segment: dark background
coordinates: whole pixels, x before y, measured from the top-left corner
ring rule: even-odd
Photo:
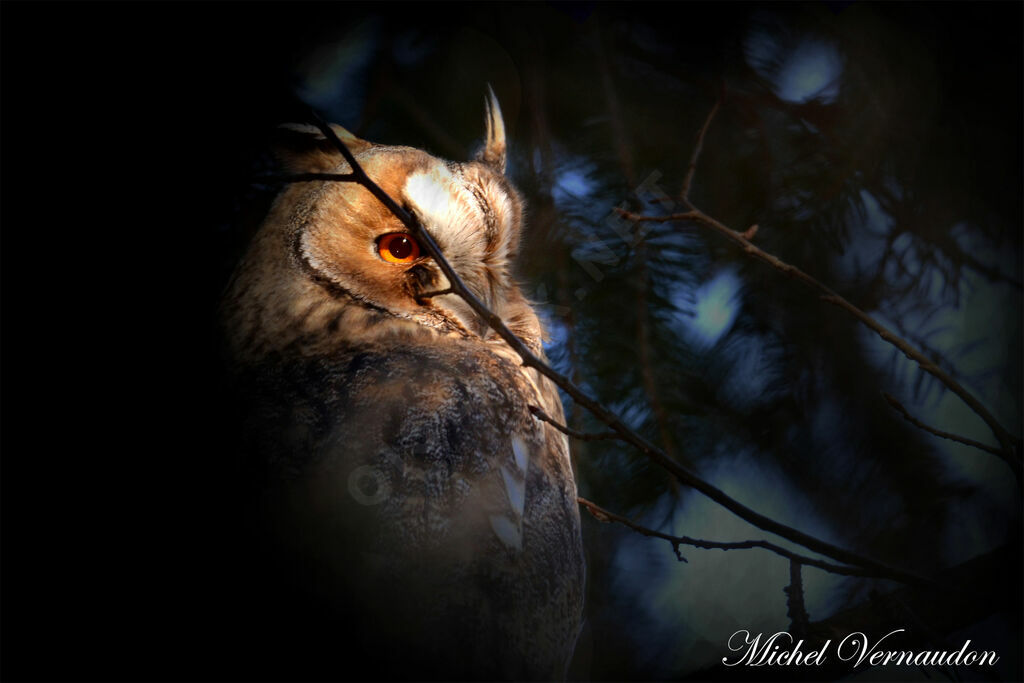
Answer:
[[[678,193],[697,131],[716,97],[725,99],[708,135],[691,197],[706,212],[739,229],[759,223],[758,244],[823,280],[939,357],[1017,435],[1021,429],[1021,5],[819,3],[770,6],[536,4],[532,5],[83,4],[3,2],[2,27],[2,291],[2,535],[2,668],[10,680],[342,678],[318,643],[270,645],[261,629],[275,619],[275,587],[261,584],[257,554],[241,540],[219,390],[214,308],[227,275],[273,193],[250,179],[264,170],[267,128],[303,116],[302,98],[370,140],[424,147],[443,157],[466,158],[480,141],[485,84],[493,84],[510,130],[510,173],[532,207],[520,272],[552,329],[552,362],[680,460],[759,511],[896,565],[931,575],[1002,546],[1012,550],[999,573],[979,573],[986,600],[1007,606],[942,627],[958,648],[964,634],[1001,652],[1003,680],[1020,678],[1020,502],[1007,467],[983,452],[950,447],[902,422],[879,397],[888,390],[937,426],[992,441],[943,389],[812,294],[706,232],[672,225],[653,228],[644,247],[628,248],[603,221],[613,205],[642,208],[632,190],[654,170],[667,192]],[[584,519],[589,565],[588,625],[573,675],[603,679],[666,678],[690,674],[726,654],[720,636],[761,622],[785,629],[785,563],[754,554],[686,552],[690,564],[676,565],[671,549]],[[726,541],[765,535],[722,516],[617,443],[577,447],[581,493],[609,508],[680,533]],[[805,570],[812,621],[893,586],[852,581],[820,584]],[[794,96],[783,85],[798,56],[808,63],[838,59],[837,86]],[[570,405],[570,421],[579,428],[599,428]]]

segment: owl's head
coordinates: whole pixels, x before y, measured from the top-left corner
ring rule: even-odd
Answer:
[[[399,220],[364,187],[350,182],[313,181],[292,184],[279,196],[239,268],[225,300],[231,334],[259,347],[276,347],[304,340],[327,343],[357,323],[363,327],[391,319],[469,335],[486,336],[487,328],[461,299],[453,294],[431,295],[448,288],[447,279]],[[492,92],[486,100],[486,133],[483,147],[472,161],[449,162],[416,148],[377,144],[360,139],[339,126],[331,125],[368,175],[430,233],[461,279],[488,307],[527,336],[540,336],[536,318],[512,279],[511,267],[519,242],[523,211],[521,198],[505,176],[506,148],[505,127],[499,105]],[[331,143],[314,126],[290,125],[280,127],[278,156],[290,173],[345,173],[352,170]]]

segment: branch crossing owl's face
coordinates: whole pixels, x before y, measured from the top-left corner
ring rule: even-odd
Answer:
[[[353,182],[316,181],[292,183],[280,194],[237,271],[223,304],[235,358],[254,360],[283,348],[320,353],[348,338],[365,340],[368,335],[412,332],[423,326],[447,333],[494,339],[487,326],[457,294],[433,294],[450,288],[446,277],[410,234],[405,225],[365,188]],[[537,318],[511,276],[523,219],[522,199],[505,176],[506,142],[501,110],[492,92],[487,102],[485,144],[474,160],[459,163],[443,160],[417,148],[374,144],[358,138],[339,126],[331,125],[369,177],[426,229],[467,287],[529,345],[539,351],[541,331]],[[279,155],[286,169],[295,173],[346,173],[351,170],[338,150],[312,125],[290,125],[279,128]]]
[[[460,164],[442,160],[417,149],[367,143],[336,127],[368,175],[428,231],[466,285],[492,309],[502,310],[515,286],[508,271],[518,245],[523,201],[505,177],[505,140],[500,108],[493,98],[488,102],[487,139],[478,159]],[[323,286],[349,296],[364,306],[434,326],[443,318],[481,336],[487,329],[457,295],[423,296],[449,288],[448,280],[398,219],[364,188],[354,183],[325,183],[314,191],[310,210],[294,237],[293,252],[300,265]],[[315,151],[285,157],[293,171],[348,172],[349,168],[339,154],[331,152],[322,136],[306,127],[289,128],[315,144]]]

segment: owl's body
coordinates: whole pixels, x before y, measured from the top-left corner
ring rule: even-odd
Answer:
[[[387,677],[556,678],[563,675],[580,627],[584,570],[575,487],[565,436],[531,415],[531,404],[560,419],[563,414],[556,390],[545,378],[521,366],[517,355],[452,294],[432,294],[448,287],[444,276],[405,234],[405,226],[366,190],[352,183],[294,183],[281,193],[239,267],[222,305],[234,388],[242,406],[246,457],[263,470],[266,520],[299,581],[339,626],[339,648],[368,657],[355,671]],[[540,354],[542,332],[538,319],[510,276],[522,219],[521,200],[504,177],[504,133],[496,101],[489,105],[488,140],[479,160],[455,165],[411,148],[371,145],[339,129],[368,175],[428,229],[460,277],[528,345]],[[342,157],[310,129],[291,129],[286,163],[295,172],[347,172]],[[338,676],[354,669],[339,662]]]

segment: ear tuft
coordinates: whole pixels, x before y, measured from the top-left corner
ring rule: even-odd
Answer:
[[[276,127],[273,136],[273,147],[276,156],[287,171],[295,173],[323,173],[339,171],[339,165],[346,165],[341,154],[316,126],[309,124],[288,123]],[[354,155],[373,146],[373,143],[360,139],[338,124],[330,124],[331,128]]]
[[[490,166],[500,173],[504,174],[506,167],[506,133],[501,108],[491,86],[488,83],[488,94],[485,100],[485,116],[486,134],[484,148],[476,155],[476,159]]]

